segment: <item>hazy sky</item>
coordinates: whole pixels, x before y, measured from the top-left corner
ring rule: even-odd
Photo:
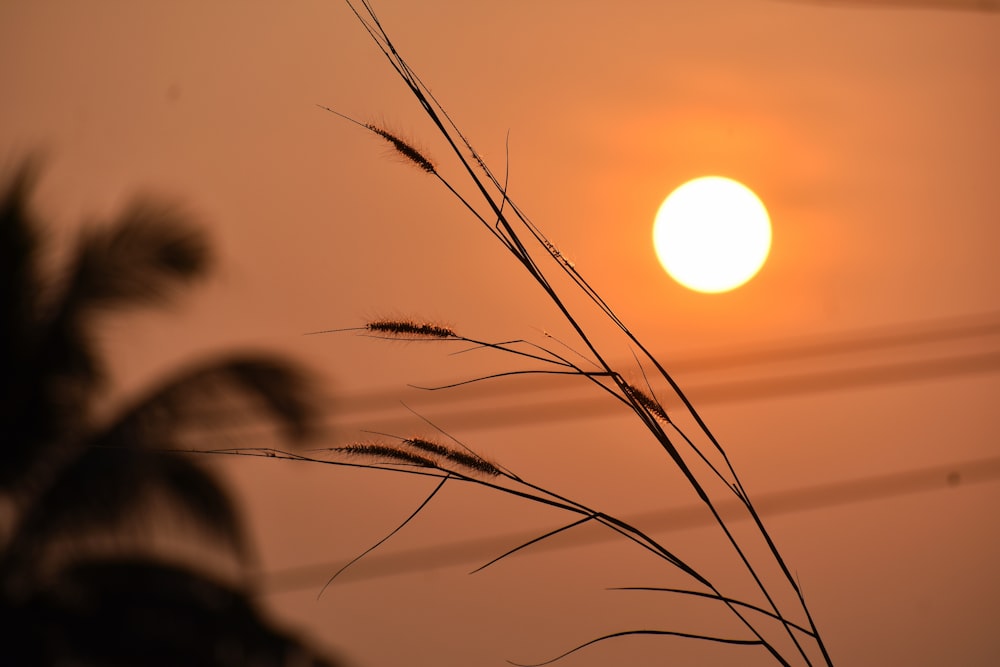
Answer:
[[[692,392],[754,496],[942,466],[959,475],[930,474],[920,492],[795,512],[780,503],[768,522],[800,581],[836,662],[845,665],[994,665],[1000,662],[1000,540],[994,512],[1000,500],[995,464],[965,465],[999,456],[997,427],[1000,215],[1000,14],[759,0],[679,2],[469,2],[380,0],[375,7],[404,54],[497,173],[509,164],[509,193]],[[36,201],[58,238],[69,238],[79,223],[108,216],[137,191],[178,199],[211,229],[222,260],[213,283],[167,315],[133,317],[111,326],[105,340],[125,391],[185,358],[239,345],[280,349],[308,361],[327,375],[338,437],[353,438],[358,428],[420,430],[421,423],[397,403],[403,399],[484,454],[602,507],[628,514],[689,506],[694,500],[664,483],[670,472],[634,426],[576,384],[499,384],[464,394],[426,395],[405,386],[462,380],[494,362],[429,346],[379,342],[347,334],[302,337],[306,331],[353,326],[369,317],[413,315],[447,323],[476,338],[544,340],[543,330],[573,345],[566,326],[510,258],[432,179],[394,157],[378,139],[315,105],[384,125],[438,157],[446,150],[343,2],[180,2],[0,3],[0,154],[5,167],[40,149],[48,161]],[[394,527],[430,491],[426,481],[269,461],[239,461],[223,464],[247,507],[266,574],[327,562],[303,578],[264,578],[267,605],[361,667],[398,664],[485,665],[541,660],[604,632],[670,625],[670,603],[605,587],[657,584],[658,566],[619,542],[526,553],[470,578],[467,572],[517,542],[472,551],[469,562],[447,565],[405,550],[556,527],[562,519],[479,491],[448,489],[434,509],[384,550],[401,553],[414,571],[378,577],[379,561],[362,564],[316,601],[324,577]],[[729,294],[697,295],[672,282],[657,264],[650,240],[653,214],[674,186],[707,173],[735,177],[755,190],[770,210],[775,233],[771,258],[753,282]],[[564,660],[567,667],[609,664],[769,664],[731,647],[717,654],[673,638],[614,640]],[[662,533],[666,541],[712,558],[707,530],[690,527]],[[876,334],[892,340],[862,348]],[[906,487],[896,476],[882,490]]]

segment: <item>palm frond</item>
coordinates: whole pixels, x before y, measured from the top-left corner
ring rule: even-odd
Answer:
[[[158,447],[173,447],[182,431],[194,427],[211,426],[206,407],[222,396],[250,398],[251,404],[236,404],[230,418],[234,422],[258,420],[260,407],[283,429],[285,437],[292,441],[304,441],[319,432],[320,410],[316,380],[305,368],[285,358],[265,353],[234,353],[193,364],[153,386],[121,413],[109,428],[115,440],[126,446],[137,444],[152,444]]]
[[[20,591],[47,565],[46,559],[60,546],[77,539],[103,535],[139,536],[154,507],[165,506],[209,536],[218,540],[243,561],[250,554],[237,510],[219,481],[191,459],[173,453],[115,446],[115,441],[98,440],[72,463],[63,468],[46,490],[35,498],[19,522],[7,546],[0,568],[8,586]]]
[[[23,277],[17,289],[27,291],[3,304],[13,312],[3,312],[3,330],[24,330],[13,339],[0,341],[15,367],[0,375],[5,383],[2,424],[6,448],[15,465],[0,475],[0,485],[10,486],[16,478],[29,473],[33,460],[47,458],[51,443],[77,439],[91,403],[104,380],[104,368],[93,343],[92,316],[96,310],[161,302],[173,294],[177,287],[205,273],[210,262],[205,236],[174,208],[145,199],[135,200],[112,225],[82,231],[67,277],[44,306],[46,313],[32,313],[29,308],[39,306],[23,300],[40,295],[40,285],[25,284],[33,264],[32,224],[23,200],[31,180],[27,166],[12,186],[6,208],[9,214],[5,225],[10,247],[3,250]]]
[[[30,208],[30,196],[37,179],[38,167],[36,160],[26,159],[19,165],[0,190],[0,370],[0,380],[6,389],[11,377],[9,371],[18,365],[32,339],[41,287],[37,264],[40,245],[38,225]]]
[[[71,408],[70,387],[59,379],[53,369],[77,364],[62,358],[58,345],[45,345],[45,334],[41,319],[46,287],[39,266],[39,255],[43,248],[40,225],[32,209],[30,199],[38,177],[39,159],[30,157],[23,160],[0,188],[0,434],[0,449],[4,462],[0,469],[0,491],[9,492],[32,475],[42,450],[48,455],[51,444],[59,439],[59,433],[72,431],[78,424],[80,412]],[[50,354],[40,353],[48,346]]]
[[[92,665],[145,665],[153,667],[171,667],[182,664],[210,667],[234,667],[250,664],[262,667],[335,667],[339,662],[318,654],[297,637],[271,624],[243,591],[232,588],[192,570],[150,560],[121,559],[81,563],[61,573],[57,579],[26,602],[2,610],[6,637],[4,655],[12,664],[29,665],[81,664]]]
[[[206,399],[239,396],[237,419],[254,418],[264,409],[292,440],[302,440],[318,430],[319,414],[312,378],[301,367],[276,356],[247,354],[213,358],[159,383],[102,427],[95,428],[92,406],[105,375],[93,341],[95,316],[113,310],[164,303],[182,287],[205,274],[212,262],[206,237],[180,210],[148,198],[136,200],[109,224],[81,231],[63,279],[44,285],[38,259],[40,230],[27,202],[36,177],[35,162],[27,160],[0,189],[0,458],[0,493],[15,501],[13,527],[5,531],[0,557],[0,627],[4,628],[3,664],[171,665],[186,664],[225,667],[238,665],[331,667],[335,664],[261,618],[245,591],[230,588],[192,570],[138,558],[173,536],[150,522],[180,519],[245,563],[250,552],[236,508],[219,481],[191,457],[171,451],[189,430],[204,422]]]
[[[282,358],[259,355],[229,358],[220,370],[233,387],[259,400],[272,417],[284,427],[286,436],[293,441],[302,441],[314,436],[319,430],[319,412],[315,380],[304,368]]]
[[[170,297],[183,284],[206,274],[211,262],[208,242],[203,232],[177,207],[148,198],[136,198],[111,225],[89,227],[82,232],[77,244],[75,263],[68,277],[64,309],[103,307],[107,308],[161,303]]]

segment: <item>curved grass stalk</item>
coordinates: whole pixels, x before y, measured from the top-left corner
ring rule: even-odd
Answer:
[[[591,521],[596,521],[655,556],[667,562],[709,590],[705,595],[723,602],[757,639],[738,642],[763,646],[781,665],[790,665],[776,649],[738,609],[740,607],[765,613],[783,624],[800,627],[777,614],[772,614],[750,603],[738,601],[723,595],[708,578],[642,530],[622,520],[589,507],[499,468],[496,477],[517,485],[513,486],[498,482],[492,477],[477,476],[474,471],[464,473],[461,469],[401,464],[399,458],[389,454],[384,461],[362,462],[320,459],[269,448],[246,449],[187,450],[187,453],[266,457],[337,466],[362,468],[438,478],[442,481],[423,502],[404,522],[385,537],[342,568],[327,582],[327,586],[344,570],[384,543],[423,510],[445,482],[451,479],[474,484],[532,502],[579,515],[580,519],[558,529],[546,533],[499,556],[477,570],[481,570],[529,546],[540,542],[564,531]],[[575,648],[564,655],[574,652],[611,636],[601,638]],[[674,632],[656,630],[655,634],[669,634],[681,636],[693,636]],[[343,452],[344,447],[333,447],[322,451]],[[397,437],[402,443],[410,439]]]
[[[559,250],[507,196],[506,175],[502,184],[493,174],[448,114],[398,52],[367,0],[347,0],[347,4],[448,145],[490,213],[489,219],[436,170],[433,164],[408,144],[379,127],[348,119],[387,140],[402,154],[423,170],[435,176],[479,222],[504,245],[538,284],[579,338],[598,367],[598,371],[585,373],[578,367],[516,350],[505,344],[484,345],[563,366],[565,373],[582,375],[629,406],[683,475],[699,499],[709,510],[728,541],[777,618],[785,617],[742,546],[729,529],[716,507],[716,502],[664,428],[665,423],[677,432],[683,445],[696,454],[740,501],[766,544],[771,557],[795,595],[811,629],[810,634],[828,666],[832,662],[814,624],[800,589],[744,488],[726,453],[701,416],[673,378]],[[552,284],[526,244],[529,240],[537,244],[540,252],[550,257],[557,266],[653,366],[660,377],[671,389],[724,464],[724,472],[715,466],[688,435],[662,412],[659,403],[628,383],[611,366]],[[671,560],[631,526],[618,523],[611,517],[593,514],[594,518]],[[785,630],[805,664],[813,664],[789,623],[784,622]],[[755,630],[755,634],[781,664],[789,664]],[[729,605],[730,609],[753,630],[752,626],[736,609],[736,605]],[[551,497],[559,497],[546,490],[534,489]],[[729,600],[716,591],[721,601]]]
[[[778,621],[802,633],[811,637],[815,636],[813,631],[803,626],[780,617],[767,609],[736,599],[699,591],[684,589],[661,587],[634,586],[630,587],[613,587],[608,590],[631,591],[643,591],[664,592],[682,595],[705,598],[725,602],[754,611]]]
[[[629,636],[649,635],[658,636],[670,636],[729,644],[750,646],[763,644],[762,640],[726,638],[702,634],[663,630],[652,630],[644,629],[624,631],[608,634],[591,640],[579,645],[572,649],[545,661],[534,663],[521,663],[510,661],[506,662],[517,667],[540,667],[551,664],[592,645],[612,639]]]
[[[317,595],[318,600],[330,585],[344,572],[390,539],[409,523],[414,520],[419,513],[424,509],[443,487],[446,482],[451,478],[447,475],[441,478],[441,480],[424,500],[407,518],[381,539],[358,555],[349,561],[332,575],[325,583]]]
[[[558,534],[592,520],[595,517],[586,516],[575,521],[534,538],[496,557],[483,565],[476,568],[469,573],[475,574],[524,549]]]

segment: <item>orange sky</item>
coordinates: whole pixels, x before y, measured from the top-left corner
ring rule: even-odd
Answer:
[[[1000,485],[976,482],[962,463],[997,456],[1000,431],[991,418],[1000,392],[997,362],[1000,135],[1000,14],[985,12],[892,9],[762,0],[608,3],[573,1],[481,3],[381,0],[375,7],[406,56],[496,172],[510,161],[510,194],[700,401],[753,496],[955,463],[959,486],[853,504],[776,514],[768,522],[798,577],[838,665],[996,665],[1000,660],[997,508]],[[689,505],[693,499],[664,487],[664,464],[620,416],[550,406],[550,400],[596,398],[582,388],[511,383],[481,397],[427,396],[404,386],[464,379],[485,362],[422,345],[385,344],[345,334],[302,338],[302,332],[353,325],[370,316],[413,314],[448,323],[475,338],[540,338],[544,329],[570,342],[566,328],[509,257],[428,177],[391,156],[374,137],[314,105],[384,124],[437,156],[445,150],[345,5],[339,2],[49,2],[0,4],[0,154],[6,166],[36,148],[48,157],[37,201],[58,236],[67,237],[81,221],[107,215],[137,190],[175,196],[210,226],[223,260],[213,284],[167,315],[133,317],[109,329],[106,340],[125,391],[184,358],[238,345],[268,346],[299,356],[324,371],[343,408],[336,413],[344,438],[360,427],[420,428],[397,401],[405,400],[483,453],[567,491],[626,514]],[[407,663],[457,665],[540,660],[603,632],[669,623],[669,604],[603,589],[652,582],[659,574],[633,550],[613,542],[523,554],[471,578],[464,573],[496,555],[487,548],[462,565],[437,566],[428,555],[408,574],[365,578],[365,563],[317,602],[323,567],[302,585],[265,588],[269,605],[362,667]],[[387,475],[242,460],[223,465],[246,502],[266,573],[350,558],[392,528],[430,489]],[[772,257],[752,283],[727,295],[696,295],[671,282],[658,265],[650,241],[652,218],[663,197],[690,177],[728,175],[751,186],[769,207],[774,227]],[[487,494],[457,489],[385,552],[555,527],[561,519]],[[956,319],[981,325],[978,335],[774,360],[762,352],[842,341],[851,332],[923,333],[926,322]],[[565,660],[566,667],[663,665],[663,656],[704,655],[679,639],[618,639]],[[710,553],[704,530],[692,527],[666,536]],[[519,411],[533,407],[568,420],[518,424]],[[744,351],[752,362],[711,367],[710,360]],[[905,381],[882,366],[924,365]],[[813,379],[773,391],[774,378],[801,375]],[[761,665],[730,648],[718,660]],[[499,417],[461,413],[467,407],[505,409]],[[851,375],[840,389],[830,389],[831,376]]]

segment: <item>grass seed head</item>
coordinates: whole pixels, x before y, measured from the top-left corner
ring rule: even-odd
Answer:
[[[498,476],[502,473],[495,465],[473,454],[450,448],[433,441],[417,437],[412,437],[403,441],[406,445],[431,454],[452,463],[473,471],[491,476]]]
[[[365,127],[389,142],[398,153],[424,171],[428,173],[435,173],[435,168],[432,162],[428,159],[414,147],[412,145],[386,130],[372,123],[366,123]]]
[[[375,320],[369,322],[365,325],[368,330],[372,332],[404,337],[451,338],[457,337],[455,333],[451,328],[434,324],[409,320]]]
[[[404,440],[404,444],[408,445],[414,448],[442,457],[447,457],[451,450],[443,445],[423,438],[415,437]]]
[[[449,450],[444,456],[447,460],[474,471],[494,477],[498,476],[502,473],[495,465],[475,455],[460,451],[454,450]]]
[[[653,398],[640,389],[630,384],[624,383],[624,392],[655,417],[661,421],[669,424],[671,422],[663,407]]]
[[[336,450],[350,455],[365,456],[395,462],[400,462],[425,467],[436,467],[435,462],[427,457],[399,448],[379,443],[357,443],[338,448]]]

